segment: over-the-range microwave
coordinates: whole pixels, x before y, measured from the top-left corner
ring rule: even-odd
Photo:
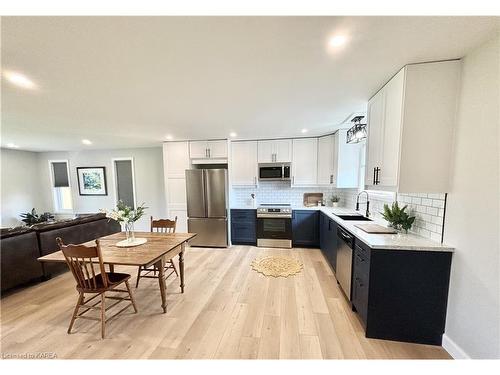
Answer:
[[[264,181],[275,181],[290,180],[290,163],[266,163],[264,164],[259,164],[259,180]]]

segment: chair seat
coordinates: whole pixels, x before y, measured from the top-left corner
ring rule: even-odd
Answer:
[[[108,280],[108,286],[109,287],[105,288],[101,274],[95,275],[96,288],[86,289],[82,289],[83,291],[96,290],[109,289],[113,286],[121,283],[129,279],[131,276],[131,274],[110,272],[106,272]],[[94,285],[94,278],[89,280],[90,285]]]

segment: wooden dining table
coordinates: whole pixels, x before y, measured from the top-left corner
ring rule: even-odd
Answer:
[[[161,299],[161,305],[165,314],[167,310],[166,297],[166,287],[164,270],[166,262],[172,259],[177,255],[179,256],[180,289],[184,294],[184,255],[186,243],[197,235],[194,233],[167,233],[135,232],[135,238],[146,238],[147,242],[141,245],[130,247],[117,247],[116,243],[125,239],[127,234],[121,232],[100,238],[99,241],[103,260],[103,264],[108,265],[110,272],[114,272],[114,265],[133,266],[139,267],[141,266],[148,267],[154,264],[158,271],[158,277]],[[42,262],[65,262],[65,258],[62,251],[57,251],[37,259]],[[82,244],[88,246],[95,246],[95,241],[90,241]]]

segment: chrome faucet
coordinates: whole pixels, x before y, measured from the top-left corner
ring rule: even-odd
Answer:
[[[366,203],[365,201],[366,207],[366,217],[369,217],[370,214],[369,209],[369,196],[367,192],[363,190],[359,194],[358,192],[356,203],[356,211],[359,211],[359,204],[360,206],[359,198],[362,193],[365,193],[366,195]]]

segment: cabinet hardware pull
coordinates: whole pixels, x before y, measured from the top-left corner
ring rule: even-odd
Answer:
[[[380,169],[378,166],[376,169],[376,179],[375,183],[376,185],[380,184],[379,175]]]
[[[376,173],[376,169],[374,166],[373,171],[373,185],[377,184],[376,183],[376,178],[375,180]]]

